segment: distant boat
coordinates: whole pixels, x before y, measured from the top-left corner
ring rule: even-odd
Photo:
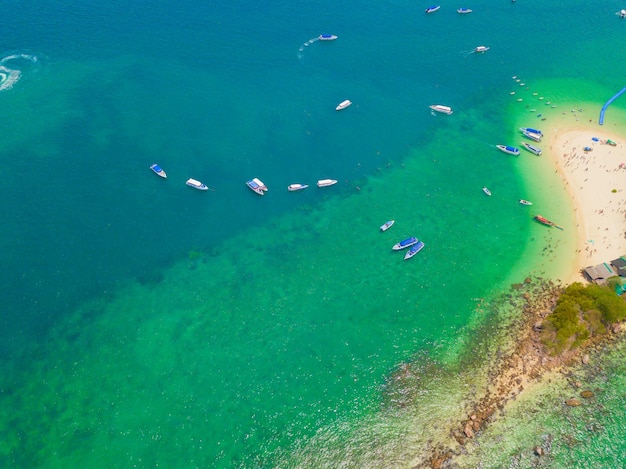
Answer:
[[[410,248],[406,253],[404,257],[404,260],[410,259],[423,249],[425,245],[425,243],[421,241],[418,241],[417,243],[410,247]]]
[[[514,155],[515,156],[519,156],[520,152],[518,148],[510,146],[502,145],[496,145],[497,148],[502,151],[508,154]]]
[[[150,167],[150,168],[154,173],[163,178],[167,178],[167,175],[165,171],[157,164],[152,164]]]
[[[410,237],[395,244],[392,248],[394,250],[401,250],[411,246],[418,243],[418,239],[415,237]]]
[[[520,204],[528,206],[532,205],[532,202],[529,201],[524,199],[520,199],[519,201],[519,205]]]
[[[319,36],[319,40],[324,41],[332,41],[337,39],[338,37],[339,36],[328,34],[322,34]]]
[[[523,134],[525,137],[536,142],[541,142],[541,136],[538,134],[526,131],[524,131]]]
[[[521,143],[524,148],[538,156],[541,155],[542,151],[541,149],[537,147],[526,142],[523,142]]]
[[[308,188],[308,185],[304,184],[295,183],[288,186],[288,190],[291,191],[296,191]]]
[[[448,106],[442,105],[436,104],[438,105],[430,105],[429,108],[434,111],[442,113],[449,115],[451,115],[453,112],[452,108]]]
[[[333,185],[337,183],[338,182],[337,180],[329,179],[322,179],[317,181],[317,186],[320,187],[325,187]]]
[[[482,187],[482,191],[488,196],[491,196],[492,194],[490,190],[486,187]]]
[[[557,228],[563,230],[563,228],[551,221],[540,215],[533,216],[535,220],[544,225]]]
[[[479,53],[483,53],[489,50],[490,48],[486,46],[477,46],[476,48],[475,46],[474,52]]]
[[[432,13],[440,9],[440,6],[438,5],[436,6],[432,6],[425,9],[425,11],[427,14]]]
[[[472,10],[468,8],[458,8],[457,11],[457,13],[462,14],[467,14],[472,12]]]
[[[527,132],[539,135],[541,137],[543,137],[543,134],[541,130],[530,128],[523,127],[519,129],[522,132]]]
[[[268,190],[264,183],[257,178],[254,178],[246,182],[246,184],[251,190],[260,195],[264,195],[264,192]]]
[[[208,187],[204,184],[199,181],[192,178],[190,178],[186,181],[186,185],[187,185],[196,189],[204,191],[208,190]]]
[[[349,100],[343,100],[338,106],[337,104],[336,110],[339,111],[344,109],[350,106],[353,103]]]
[[[380,230],[384,232],[385,231],[389,229],[395,222],[395,220],[390,220],[380,226]]]

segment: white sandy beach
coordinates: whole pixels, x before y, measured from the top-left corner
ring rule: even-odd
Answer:
[[[626,175],[626,139],[596,124],[575,126],[571,125],[555,128],[549,138],[549,153],[553,158],[574,203],[577,228],[577,254],[576,268],[569,281],[577,281],[582,280],[580,269],[610,261],[626,254]],[[606,143],[607,139],[616,142],[615,146]],[[592,150],[585,151],[586,146]]]

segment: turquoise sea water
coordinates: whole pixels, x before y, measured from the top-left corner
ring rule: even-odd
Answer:
[[[626,24],[615,15],[620,5],[528,1],[469,4],[474,13],[459,16],[452,5],[425,16],[425,5],[397,1],[359,5],[299,1],[270,6],[244,1],[202,5],[196,2],[152,3],[21,2],[6,6],[2,53],[0,171],[3,323],[0,345],[5,371],[0,382],[1,467],[263,467],[309,465],[407,466],[444,420],[457,414],[464,381],[455,379],[457,362],[488,335],[477,325],[492,316],[484,301],[525,276],[567,271],[574,230],[569,203],[549,165],[529,154],[515,159],[496,151],[495,144],[518,144],[520,123],[541,128],[566,111],[569,119],[597,119],[602,102],[623,87],[626,66],[617,56]],[[405,363],[419,363],[423,372],[401,406],[388,406],[388,382]],[[427,247],[409,262],[389,248],[411,234],[423,239]],[[530,220],[534,212],[516,204],[521,197],[533,200],[538,211],[566,227],[565,232],[547,231]],[[617,100],[607,114],[605,126],[623,125],[624,102]],[[251,177],[261,177],[270,191],[261,199],[244,186]],[[614,379],[604,399],[618,406],[624,380]],[[428,104],[452,105],[452,116],[431,115]],[[184,186],[190,176],[212,188],[203,194]],[[603,460],[594,452],[578,451],[587,468]],[[147,168],[156,161],[168,172],[168,180],[157,179]],[[310,183],[311,188],[292,194],[285,189],[292,182]],[[606,460],[619,461],[621,452],[598,435],[596,442],[615,449]],[[338,185],[318,190],[316,179],[337,178]],[[617,430],[624,419],[605,421],[601,411],[592,417]],[[339,35],[337,42],[314,41],[321,32]],[[346,98],[355,104],[338,114],[333,108]],[[383,234],[377,228],[392,217],[397,223]],[[560,425],[560,415],[548,414],[546,425]],[[491,47],[485,55],[471,52],[478,44]],[[487,452],[496,468],[502,456]],[[518,445],[530,442],[520,431]]]

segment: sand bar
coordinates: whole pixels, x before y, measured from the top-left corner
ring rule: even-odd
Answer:
[[[577,229],[577,259],[569,282],[582,280],[580,269],[610,261],[626,254],[626,178],[626,138],[592,124],[588,127],[584,125],[555,128],[549,136],[549,154],[553,159],[574,204]],[[606,142],[611,140],[615,145]]]

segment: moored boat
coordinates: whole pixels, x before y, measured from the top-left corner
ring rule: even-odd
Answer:
[[[246,182],[246,184],[251,190],[260,195],[264,195],[264,192],[268,190],[264,183],[257,178],[254,178]]]
[[[532,205],[532,202],[529,201],[524,199],[520,199],[519,202],[519,204],[528,206]]]
[[[295,183],[289,185],[288,188],[289,191],[296,191],[308,188],[308,185],[304,184]]]
[[[187,185],[196,189],[204,191],[208,190],[207,186],[201,182],[192,178],[190,178],[186,181],[186,185]]]
[[[432,6],[425,9],[425,12],[428,14],[432,13],[439,10],[441,6],[437,5],[436,6]]]
[[[450,115],[454,112],[453,111],[451,107],[443,105],[435,104],[437,105],[430,105],[429,108],[434,111],[445,114]]]
[[[533,218],[540,223],[547,226],[554,227],[558,229],[563,230],[563,228],[551,221],[540,215],[537,215],[533,217]]]
[[[417,243],[410,247],[410,249],[405,253],[404,260],[410,259],[423,249],[425,245],[425,243],[421,241],[418,241]]]
[[[488,196],[491,196],[492,194],[490,190],[486,187],[482,187],[482,191]]]
[[[504,145],[496,145],[497,148],[502,151],[508,154],[514,155],[515,156],[519,156],[520,152],[518,148],[510,146]]]
[[[541,135],[534,133],[526,131],[524,131],[523,134],[525,137],[536,142],[541,142]]]
[[[342,110],[350,106],[353,103],[349,100],[345,100],[338,104],[336,108],[337,111]]]
[[[325,187],[333,185],[337,183],[338,182],[337,180],[329,179],[322,179],[317,181],[317,186],[320,187]]]
[[[541,137],[543,137],[543,135],[542,131],[537,129],[531,128],[522,127],[520,130],[522,132],[527,132],[539,135]]]
[[[380,230],[384,232],[385,231],[389,229],[395,222],[395,220],[390,220],[380,226]]]
[[[417,243],[418,243],[418,239],[415,237],[411,237],[406,239],[405,239],[395,244],[392,248],[394,250],[401,250],[409,247]]]
[[[152,164],[150,167],[150,168],[154,173],[163,178],[167,178],[167,175],[165,171],[157,164]]]
[[[462,14],[467,14],[472,12],[472,10],[468,8],[458,8],[457,11],[457,13]]]
[[[338,37],[339,36],[328,34],[322,34],[319,36],[319,40],[324,41],[332,41],[337,39]]]
[[[523,142],[521,143],[524,148],[538,156],[541,155],[542,151],[541,149],[537,147],[526,142]]]
[[[483,53],[489,50],[490,48],[486,46],[478,46],[474,48],[474,52],[479,53]]]

